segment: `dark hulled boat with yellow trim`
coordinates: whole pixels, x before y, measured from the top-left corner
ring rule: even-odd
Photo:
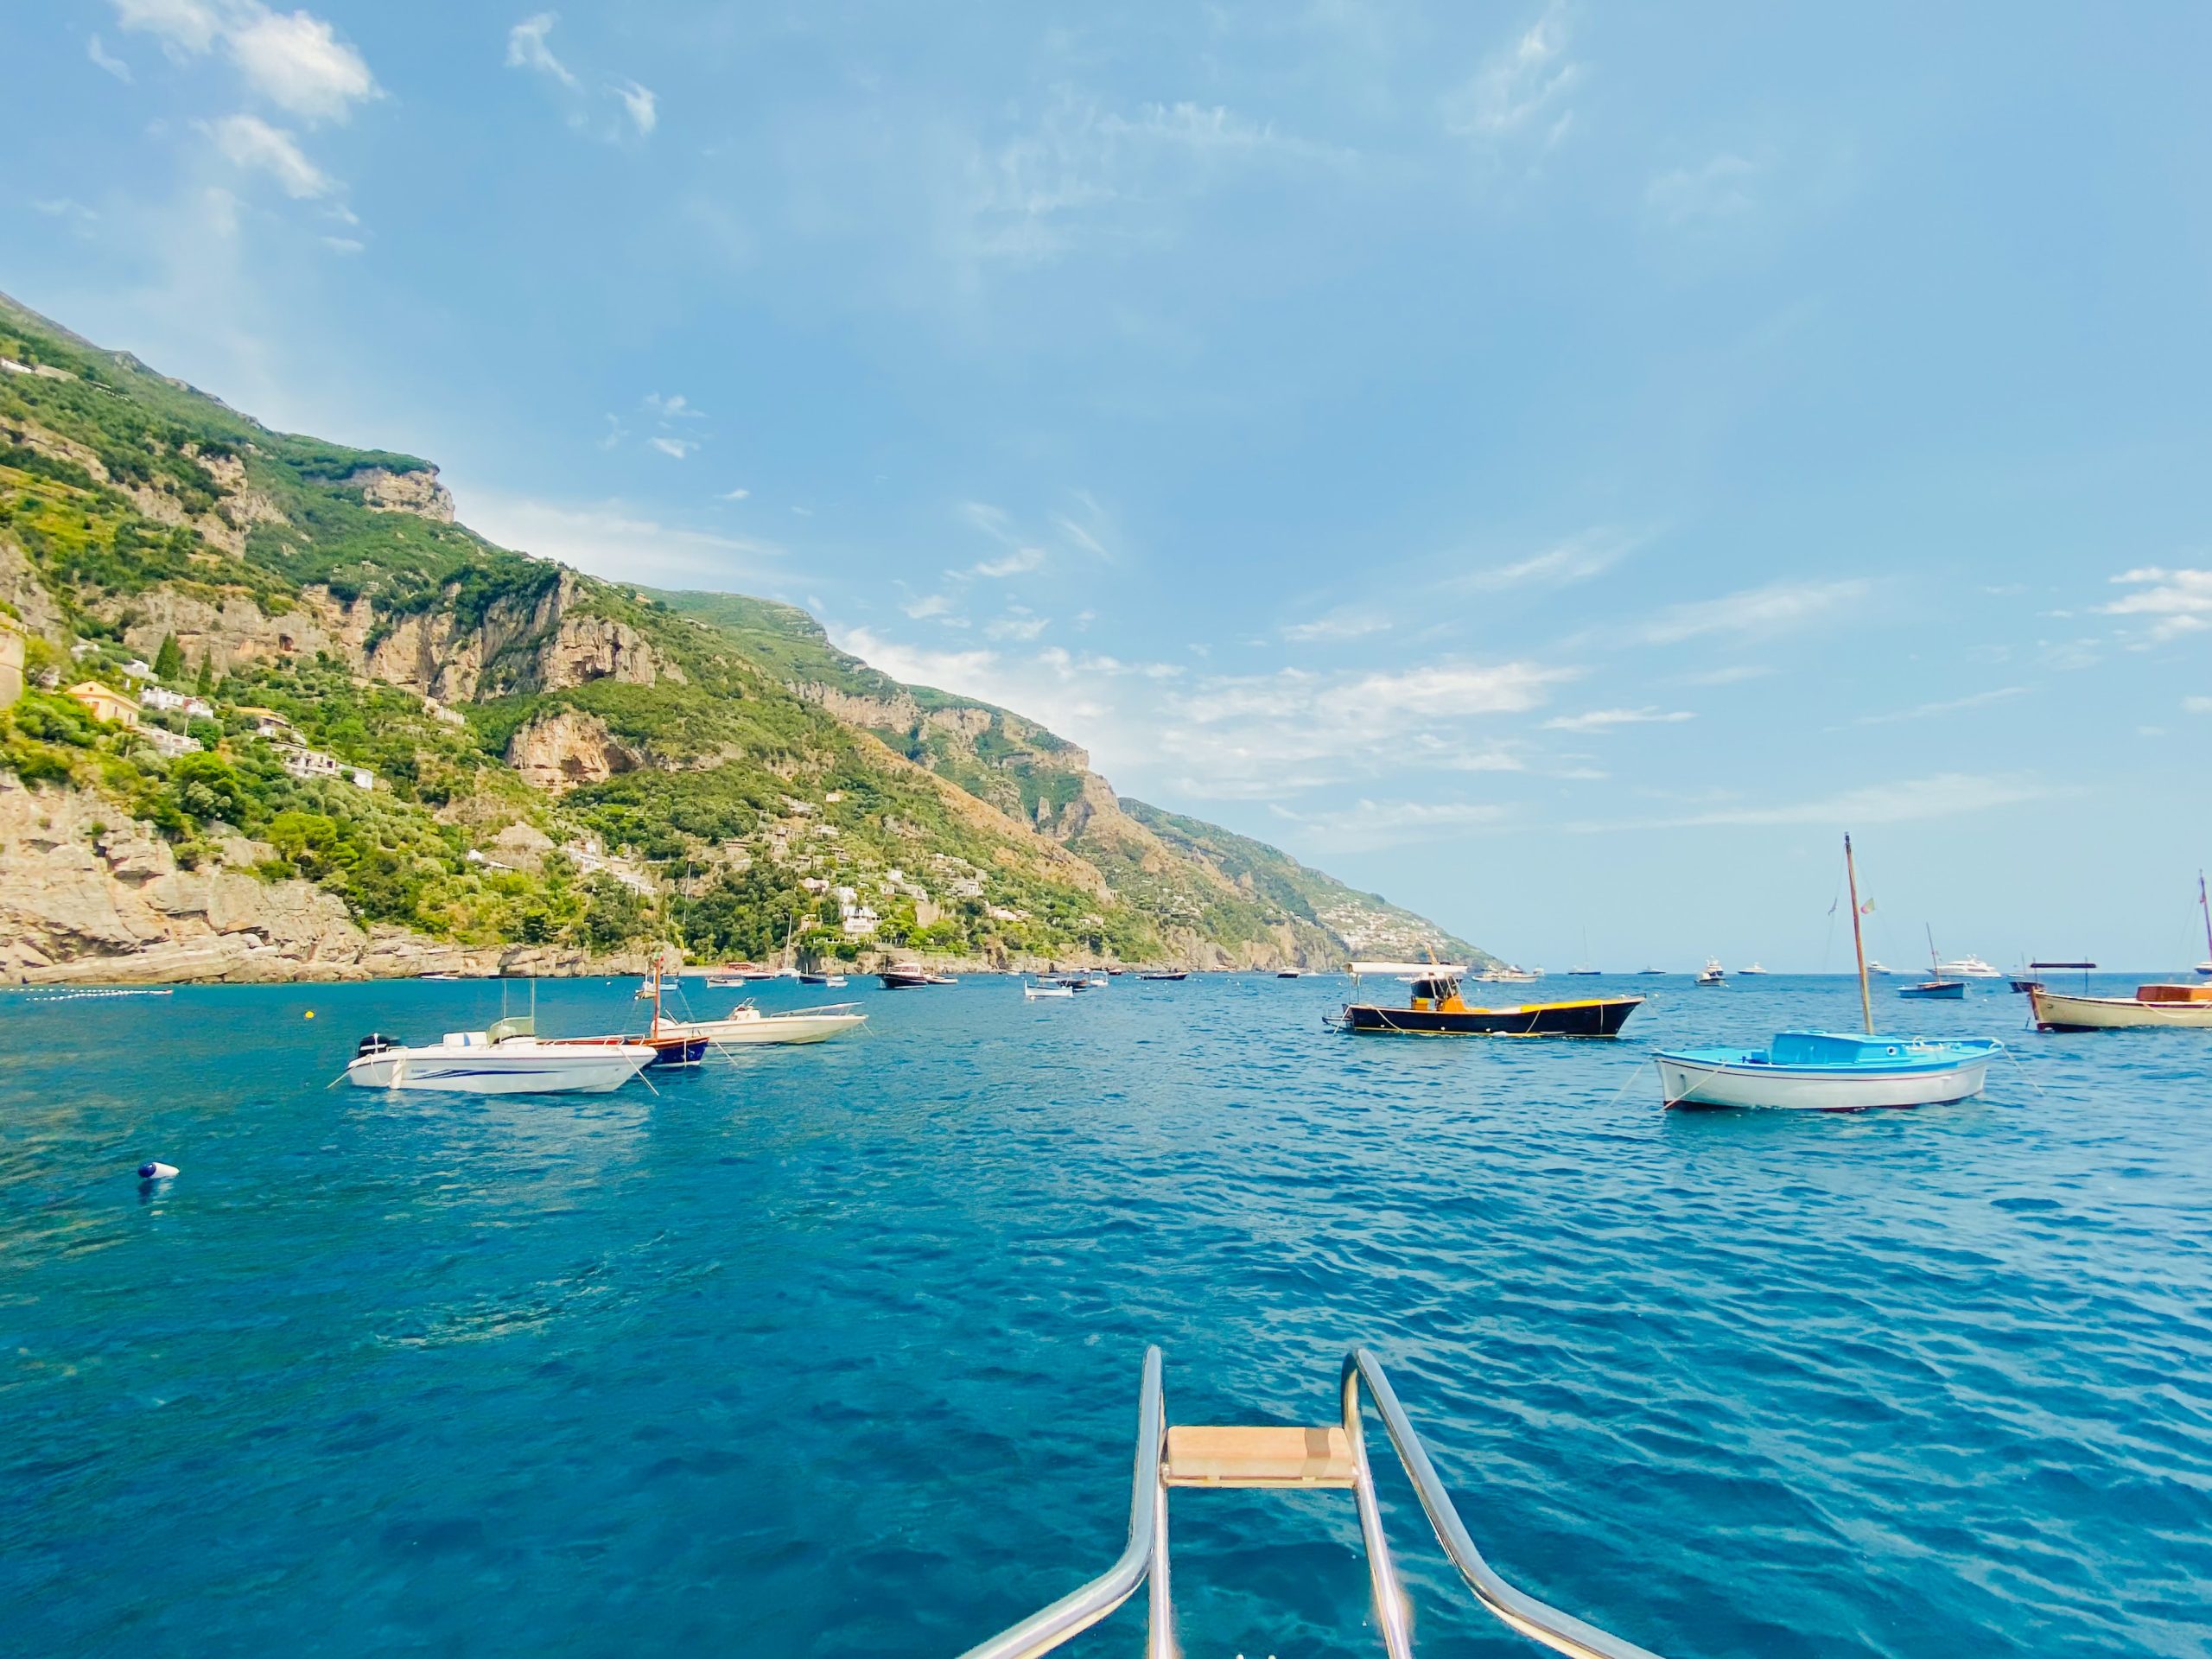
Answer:
[[[1612,1038],[1644,999],[1636,996],[1586,998],[1496,1007],[1469,1007],[1460,994],[1465,966],[1434,963],[1353,963],[1356,999],[1364,978],[1387,976],[1409,983],[1408,1006],[1393,1008],[1357,1000],[1347,1003],[1332,1024],[1349,1034],[1377,1034]]]

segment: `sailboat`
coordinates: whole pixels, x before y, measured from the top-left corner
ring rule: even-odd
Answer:
[[[1993,1038],[1942,1040],[1878,1035],[1874,1033],[1852,845],[1845,837],[1864,1033],[1783,1032],[1764,1051],[1704,1047],[1656,1052],[1665,1105],[1840,1111],[1942,1103],[1970,1097],[1983,1091],[1988,1062],[2000,1045]]]
[[[1966,993],[1966,985],[1962,978],[1947,977],[1946,969],[1951,965],[1940,963],[1933,939],[1932,926],[1928,930],[1932,977],[1928,981],[1900,988],[1898,994],[1901,997],[1920,999],[1961,1000]]]
[[[2139,984],[2133,999],[2050,993],[2038,982],[2031,982],[2027,990],[2036,1028],[2045,1032],[2172,1027],[2212,1029],[2212,987],[2190,983]],[[2206,925],[2208,946],[2212,946],[2212,896],[2208,896],[2204,875],[2200,872],[2199,905]]]

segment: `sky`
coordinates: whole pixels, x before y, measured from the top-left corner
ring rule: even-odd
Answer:
[[[461,0],[55,0],[2,8],[0,289],[278,426],[436,460],[467,521],[496,540],[622,580],[773,595],[815,612],[838,643],[899,677],[999,702],[1084,745],[1120,791],[1253,834],[1531,966],[1848,968],[1840,836],[1856,835],[1876,955],[2063,956],[2147,969],[2202,958],[2196,873],[2212,860],[2212,103],[2202,96],[2212,18],[2202,8],[1625,6],[1580,0],[966,6],[632,0],[542,11]]]

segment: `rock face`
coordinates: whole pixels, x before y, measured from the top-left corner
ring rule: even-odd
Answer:
[[[594,716],[572,710],[563,710],[536,718],[516,731],[507,750],[507,761],[531,785],[556,795],[639,767],[640,757],[614,739],[604,723]]]
[[[300,607],[275,616],[266,615],[251,598],[234,594],[218,605],[198,596],[161,587],[132,597],[130,607],[138,619],[124,632],[127,644],[149,659],[167,634],[175,634],[187,664],[196,664],[204,653],[219,675],[246,664],[328,650],[352,659],[359,656],[359,636],[367,631],[366,602],[353,608],[364,613],[357,629],[353,612],[311,592]]]
[[[945,733],[972,745],[996,725],[1023,750],[1059,768],[1073,772],[1087,772],[1090,764],[1086,751],[1076,746],[1047,747],[1048,733],[1018,715],[999,713],[972,703],[925,709],[909,694],[882,697],[860,695],[837,687],[817,683],[801,683],[790,687],[794,693],[846,724],[902,734],[914,731]]]
[[[0,533],[0,598],[13,605],[24,623],[34,632],[51,636],[60,631],[62,622],[61,613],[36,575],[27,554],[11,537]]]
[[[264,881],[247,870],[271,851],[265,844],[235,837],[223,844],[224,863],[198,869],[181,869],[168,842],[86,793],[28,788],[0,773],[0,983],[251,982],[403,977],[423,973],[577,975],[643,972],[645,957],[593,957],[585,952],[547,947],[463,948],[389,925],[362,931],[336,897],[301,879]]]
[[[452,494],[439,482],[437,468],[397,473],[378,467],[356,470],[343,480],[346,485],[361,487],[365,504],[373,511],[401,512],[440,523],[453,523],[456,515]]]

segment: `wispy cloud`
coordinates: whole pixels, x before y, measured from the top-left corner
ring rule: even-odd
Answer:
[[[1389,630],[1393,626],[1389,620],[1370,611],[1342,608],[1319,618],[1304,622],[1284,626],[1280,631],[1281,639],[1292,643],[1358,639]]]
[[[337,37],[333,25],[302,10],[284,14],[234,6],[227,14],[241,20],[226,29],[226,42],[231,56],[251,86],[279,107],[305,122],[346,122],[354,105],[382,95],[361,54]]]
[[[641,400],[641,406],[650,414],[664,422],[705,419],[705,413],[691,404],[683,394],[664,395],[649,391]]]
[[[1607,527],[1594,527],[1569,537],[1533,556],[1454,578],[1452,586],[1465,589],[1516,585],[1563,586],[1589,580],[1607,570],[1642,546],[1648,537]]]
[[[722,501],[736,502],[745,500],[751,496],[750,489],[740,486],[720,493],[716,498]]]
[[[1606,822],[1580,822],[1566,826],[1576,833],[1675,828],[1825,825],[1837,828],[1944,818],[2050,798],[2065,791],[2029,776],[1945,773],[1925,778],[1871,785],[1827,797],[1789,804],[1722,805],[1682,813]]]
[[[1010,607],[1007,613],[985,625],[983,631],[986,636],[994,639],[1030,641],[1038,639],[1050,625],[1050,618],[1035,615],[1019,607]]]
[[[780,581],[784,549],[773,543],[702,531],[660,520],[621,500],[573,503],[481,490],[456,484],[465,521],[497,543],[556,560],[612,580],[709,587]],[[732,588],[733,591],[762,591],[759,588]]]
[[[178,57],[206,54],[211,48],[222,29],[215,6],[206,0],[113,0],[119,26],[127,31],[151,34],[162,41],[165,50]]]
[[[1022,547],[1014,550],[1001,558],[980,562],[969,569],[967,574],[988,579],[1002,579],[1036,569],[1045,562],[1043,550],[1034,547]]]
[[[1297,830],[1294,838],[1305,847],[1319,852],[1369,852],[1398,846],[1430,843],[1476,831],[1497,828],[1515,816],[1515,808],[1498,803],[1380,801],[1362,798],[1351,807],[1317,812],[1300,812],[1277,806],[1275,815]]]
[[[648,136],[656,129],[658,118],[657,97],[651,90],[634,81],[619,79],[610,85],[639,137]]]
[[[1915,721],[1982,707],[2027,695],[2027,687],[2012,686],[1989,690],[1954,699],[1927,702],[1898,711],[1861,716],[1852,723],[1861,726],[1871,726]]]
[[[2098,608],[2102,614],[2153,618],[2147,637],[2154,642],[2162,642],[2212,626],[2212,570],[2145,567],[2129,570],[2110,579],[2113,584],[2133,587],[2138,590]]]
[[[1657,174],[1649,181],[1644,193],[1644,207],[1652,218],[1672,227],[1702,220],[1723,219],[1749,213],[1758,207],[1756,187],[1769,166],[1766,162],[1725,151],[1694,167],[1678,168]]]
[[[1568,57],[1568,10],[1565,0],[1550,0],[1536,21],[1486,58],[1471,78],[1444,100],[1443,119],[1448,133],[1492,143],[1534,134],[1545,149],[1556,144],[1572,126],[1573,111],[1566,105],[1568,94],[1581,75],[1581,65]]]
[[[529,16],[509,29],[504,66],[537,74],[557,90],[555,95],[566,109],[566,120],[571,129],[610,143],[647,137],[656,130],[658,120],[658,99],[653,91],[626,77],[614,76],[596,81],[592,88],[551,49],[550,37],[559,19],[557,12],[547,11]],[[610,100],[620,113],[608,110]]]
[[[2182,706],[2185,712],[2194,715],[2212,715],[2212,696],[2191,696],[2183,698]]]
[[[1631,631],[1633,637],[1652,645],[1670,645],[1713,635],[1733,634],[1765,639],[1855,606],[1870,594],[1871,583],[1861,579],[1824,582],[1780,582],[1710,600],[1681,603],[1662,609],[1651,620]]]
[[[509,31],[505,62],[506,67],[522,68],[545,74],[570,89],[578,86],[577,78],[551,50],[547,39],[557,22],[557,14],[550,11],[534,15],[514,25]]]
[[[133,73],[127,63],[113,55],[105,49],[99,35],[95,33],[87,40],[87,57],[95,66],[127,85],[134,82]]]
[[[674,459],[683,460],[701,447],[696,441],[664,435],[657,435],[649,439],[650,445],[657,450]]]
[[[1594,710],[1578,715],[1556,717],[1543,722],[1544,729],[1579,733],[1600,733],[1627,725],[1657,723],[1678,723],[1695,718],[1692,711],[1664,711],[1654,706],[1637,709],[1612,709]]]
[[[952,601],[943,594],[933,594],[916,598],[902,605],[901,608],[908,617],[917,620],[927,620],[944,617],[953,609]]]
[[[249,114],[240,113],[224,118],[205,128],[224,158],[244,171],[261,173],[274,180],[284,194],[298,200],[330,195],[336,183],[307,158],[291,134]]]

